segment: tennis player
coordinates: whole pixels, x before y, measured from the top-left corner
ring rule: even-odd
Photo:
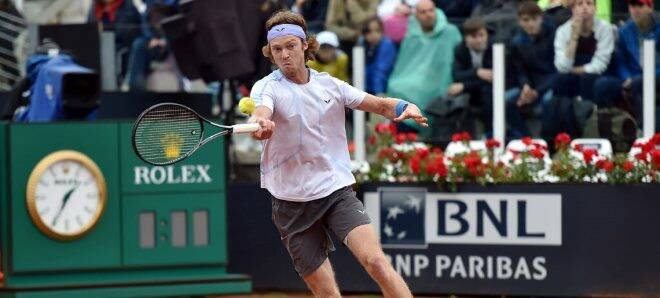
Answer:
[[[250,121],[259,123],[260,129],[251,135],[264,142],[261,160],[261,187],[267,189],[272,196],[272,218],[296,270],[316,297],[341,297],[327,253],[335,249],[329,234],[334,233],[352,252],[373,279],[377,282],[385,297],[412,297],[410,290],[385,257],[369,218],[352,188],[355,180],[351,172],[345,125],[345,107],[376,113],[397,121],[412,119],[423,126],[427,126],[427,120],[416,105],[397,99],[375,97],[325,73],[319,73],[305,66],[305,62],[311,59],[319,46],[314,37],[308,35],[305,20],[301,15],[288,11],[282,11],[273,15],[266,23],[268,44],[261,51],[279,68],[253,85],[251,93],[256,105]]]

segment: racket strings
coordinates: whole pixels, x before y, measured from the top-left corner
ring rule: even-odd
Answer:
[[[202,124],[198,117],[191,111],[184,107],[177,105],[161,105],[147,112],[139,121],[136,127],[134,140],[137,153],[145,160],[154,164],[169,164],[184,157],[190,152],[195,149],[198,144],[202,134]]]

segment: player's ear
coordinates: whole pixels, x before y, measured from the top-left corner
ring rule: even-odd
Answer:
[[[303,51],[306,51],[307,50],[309,46],[307,42],[307,41],[301,39]]]

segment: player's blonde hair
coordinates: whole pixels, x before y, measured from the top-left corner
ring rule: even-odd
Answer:
[[[305,61],[313,60],[315,59],[314,54],[319,50],[319,45],[315,37],[308,34],[307,29],[306,23],[303,16],[299,14],[289,11],[283,10],[277,12],[270,17],[267,21],[265,26],[267,32],[273,27],[277,25],[284,24],[294,24],[302,27],[305,33],[306,37],[306,42],[308,46],[304,53]],[[273,61],[272,53],[268,44],[262,47],[262,51],[263,55]]]

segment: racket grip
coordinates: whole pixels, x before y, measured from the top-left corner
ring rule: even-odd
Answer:
[[[258,123],[251,123],[249,124],[241,124],[233,125],[232,127],[233,133],[250,133],[259,130],[260,126]]]

